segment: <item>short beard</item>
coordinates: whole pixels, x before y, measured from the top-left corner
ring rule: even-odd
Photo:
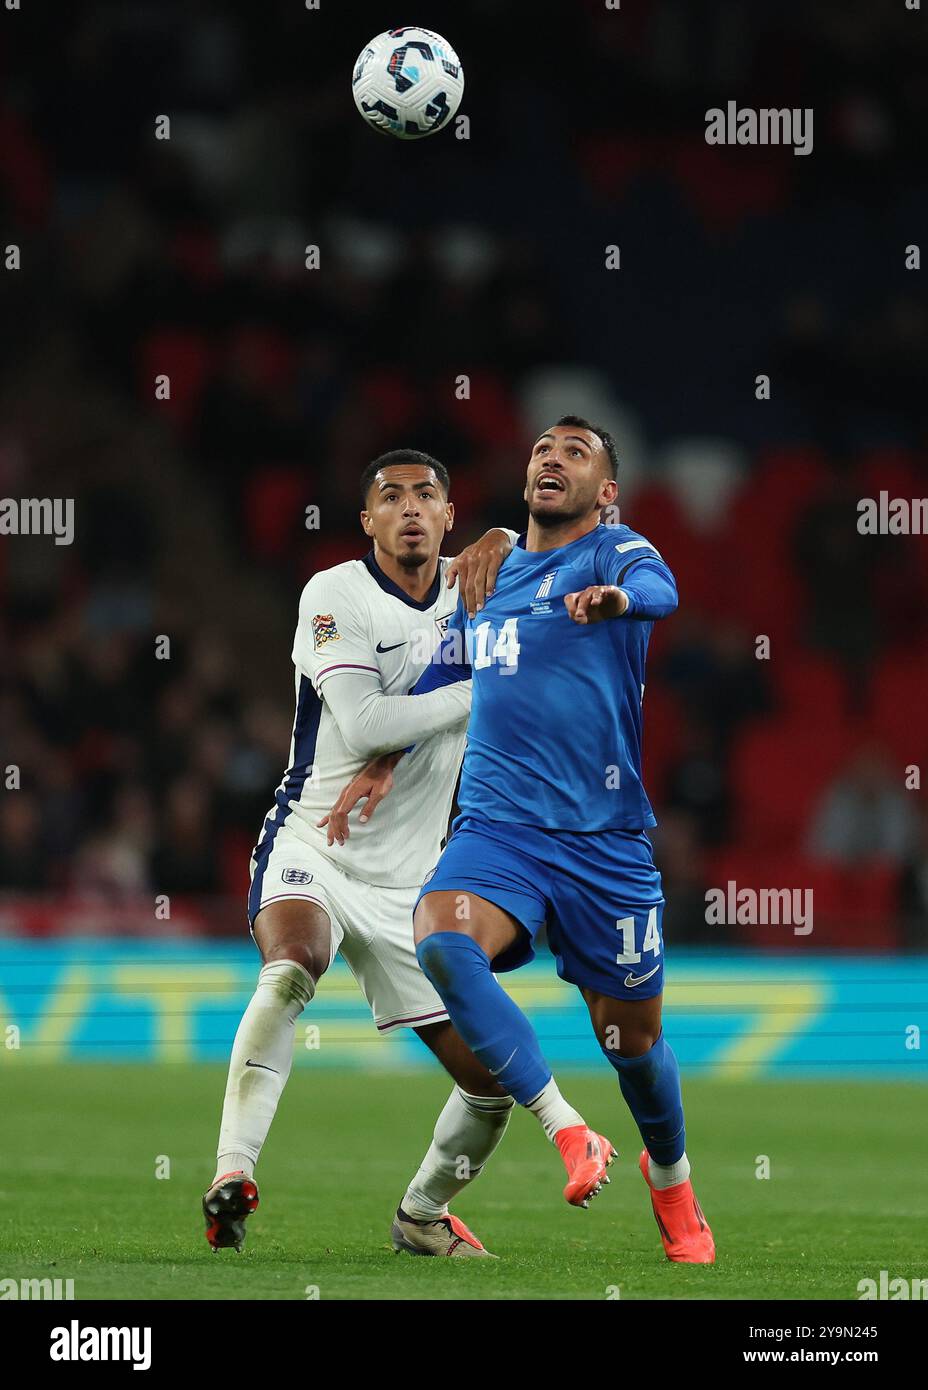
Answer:
[[[537,526],[543,529],[556,529],[577,521],[587,516],[591,509],[588,505],[557,513],[551,512],[536,512],[529,508],[529,514]]]
[[[418,568],[429,561],[429,554],[418,552],[404,552],[396,556],[396,560],[400,567],[411,570]]]

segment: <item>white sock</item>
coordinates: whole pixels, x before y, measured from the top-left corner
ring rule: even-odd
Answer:
[[[233,1045],[224,1100],[217,1156],[217,1177],[241,1168],[251,1177],[292,1066],[295,1026],[299,1015],[315,994],[315,985],[305,968],[292,960],[276,960],[264,965],[259,973],[257,986],[239,1025]]]
[[[432,1142],[401,1203],[404,1212],[417,1220],[435,1220],[447,1214],[448,1202],[480,1173],[502,1138],[508,1124],[514,1101],[510,1096],[492,1097],[474,1096],[455,1086],[436,1123]]]
[[[660,1190],[665,1189],[683,1182],[690,1176],[690,1165],[685,1152],[678,1161],[669,1165],[658,1165],[649,1154],[648,1163],[648,1169],[650,1182],[653,1187]]]
[[[248,1177],[254,1177],[255,1160],[246,1154],[231,1152],[225,1152],[217,1156],[217,1171],[215,1180],[222,1176],[242,1171]]]
[[[549,1140],[553,1142],[558,1131],[564,1128],[585,1123],[582,1116],[563,1098],[553,1077],[536,1098],[526,1104],[525,1108],[534,1113],[541,1123]]]

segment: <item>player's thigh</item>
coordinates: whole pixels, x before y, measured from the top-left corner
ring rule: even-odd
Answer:
[[[462,1090],[469,1094],[481,1096],[502,1096],[507,1094],[484,1065],[474,1054],[457,1032],[448,1019],[440,1022],[415,1028],[416,1033]]]
[[[524,929],[514,916],[495,904],[471,892],[461,892],[450,890],[436,890],[423,896],[416,907],[414,921],[416,944],[438,932],[455,932],[467,935],[477,943],[491,960],[515,945]]]
[[[338,870],[321,853],[283,824],[277,827],[258,844],[251,866],[251,882],[248,899],[248,915],[255,941],[266,964],[271,960],[291,959],[303,966],[316,981],[325,972],[335,955],[343,934],[336,893]]]
[[[547,904],[544,886],[547,864],[537,861],[521,827],[495,825],[472,817],[456,820],[450,839],[420,891],[415,910],[415,935],[419,945],[433,935],[444,933],[464,934],[476,942],[493,962],[495,971],[517,969],[534,957],[533,939],[544,924]]]
[[[413,888],[378,887],[344,876],[337,889],[337,906],[345,931],[340,950],[370,1007],[377,1030],[384,1035],[402,1027],[417,1028],[448,1019],[447,1011],[442,1000],[420,967],[416,955],[412,924],[412,913],[417,891]]]
[[[332,926],[328,912],[318,903],[296,899],[286,899],[272,903],[260,910],[253,927],[254,937],[265,963],[277,960],[292,960],[304,967],[315,982],[319,980],[329,966],[333,955]]]
[[[662,922],[664,904],[660,880],[646,835],[634,832],[608,831],[581,837],[553,834],[551,853],[555,863],[547,937],[562,978],[582,990],[599,1040],[608,1046],[619,1035],[619,1051],[633,1056],[647,1050],[659,1034],[664,954]]]
[[[660,1035],[662,1023],[662,994],[642,999],[618,999],[589,988],[582,988],[581,992],[588,1008],[594,1032],[601,1046],[622,1056],[639,1056],[650,1050]]]

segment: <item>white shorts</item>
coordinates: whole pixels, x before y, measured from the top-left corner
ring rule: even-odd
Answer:
[[[328,915],[331,931],[330,964],[339,950],[351,970],[370,1007],[378,1030],[385,1033],[395,1028],[423,1026],[449,1018],[445,1006],[417,963],[413,931],[413,911],[419,888],[374,886],[346,873],[289,829],[286,823],[260,845],[251,863],[251,888],[248,901],[248,917],[252,928],[259,911],[270,903],[287,899],[300,899],[318,903]]]

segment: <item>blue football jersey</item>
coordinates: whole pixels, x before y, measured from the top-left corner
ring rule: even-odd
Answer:
[[[656,823],[641,777],[642,704],[647,646],[654,620],[672,613],[678,603],[674,577],[653,544],[627,527],[600,525],[584,537],[551,551],[527,552],[522,535],[500,569],[494,593],[472,621],[460,601],[440,649],[414,689],[419,693],[461,678],[473,677],[473,697],[458,799],[461,812],[488,820],[583,832],[650,827]],[[630,598],[629,610],[620,618],[581,626],[570,619],[563,596],[596,584],[620,585]]]

